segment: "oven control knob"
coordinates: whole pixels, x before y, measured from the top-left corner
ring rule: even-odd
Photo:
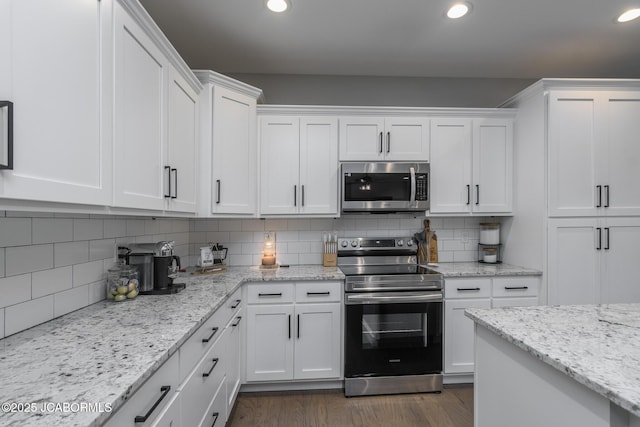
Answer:
[[[407,244],[408,247],[413,246],[413,242],[412,240],[408,240],[406,244]]]
[[[356,246],[357,248],[358,242],[356,240],[352,240],[351,242],[351,246],[355,248]]]
[[[403,245],[403,240],[398,240],[397,242],[397,246],[400,247],[404,246]]]
[[[346,248],[348,246],[348,242],[345,240],[344,239],[341,243],[341,247]]]

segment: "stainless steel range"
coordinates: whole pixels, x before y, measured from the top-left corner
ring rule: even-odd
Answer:
[[[338,265],[345,275],[345,396],[442,391],[443,309],[443,275],[417,264],[417,245],[410,236],[397,238],[348,238],[338,239]]]

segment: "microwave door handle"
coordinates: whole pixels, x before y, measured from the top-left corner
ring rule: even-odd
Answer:
[[[414,167],[410,167],[410,176],[411,176],[410,180],[411,184],[410,195],[410,202],[412,203],[416,201],[416,178],[415,169]]]

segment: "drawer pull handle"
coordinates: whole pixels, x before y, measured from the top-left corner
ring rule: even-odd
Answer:
[[[527,290],[528,288],[528,286],[505,286],[504,288],[507,290]]]
[[[202,374],[203,377],[209,377],[212,372],[218,363],[219,359],[217,358],[213,358],[215,359],[212,359],[213,364],[209,371]]]
[[[212,415],[214,419],[213,423],[212,423],[211,427],[214,427],[217,421],[219,416],[219,412],[214,412]]]
[[[457,291],[479,291],[482,289],[478,287],[474,287],[476,288],[457,288]]]
[[[330,296],[330,292],[328,291],[324,292],[307,292],[307,296]]]
[[[281,291],[280,293],[259,293],[258,296],[261,297],[281,297],[282,295]]]
[[[167,385],[165,386],[161,386],[160,390],[162,394],[158,400],[154,404],[144,416],[137,415],[134,419],[134,423],[142,423],[146,422],[153,412],[161,402],[168,394],[172,386]]]
[[[242,316],[238,316],[236,319],[236,321],[230,326],[234,327],[238,326],[242,318]]]
[[[213,326],[211,335],[207,338],[203,338],[202,341],[204,343],[208,343],[214,336],[217,332],[219,328],[218,327],[214,327]]]
[[[241,301],[242,300],[238,299],[233,302],[235,303],[231,305],[231,308],[234,309],[238,307],[240,305]]]

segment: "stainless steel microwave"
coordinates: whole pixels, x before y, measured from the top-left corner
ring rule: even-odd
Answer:
[[[429,209],[429,175],[430,167],[429,163],[405,162],[346,162],[341,164],[341,209],[343,213],[369,212],[373,213],[396,212],[412,212],[425,211]]]

